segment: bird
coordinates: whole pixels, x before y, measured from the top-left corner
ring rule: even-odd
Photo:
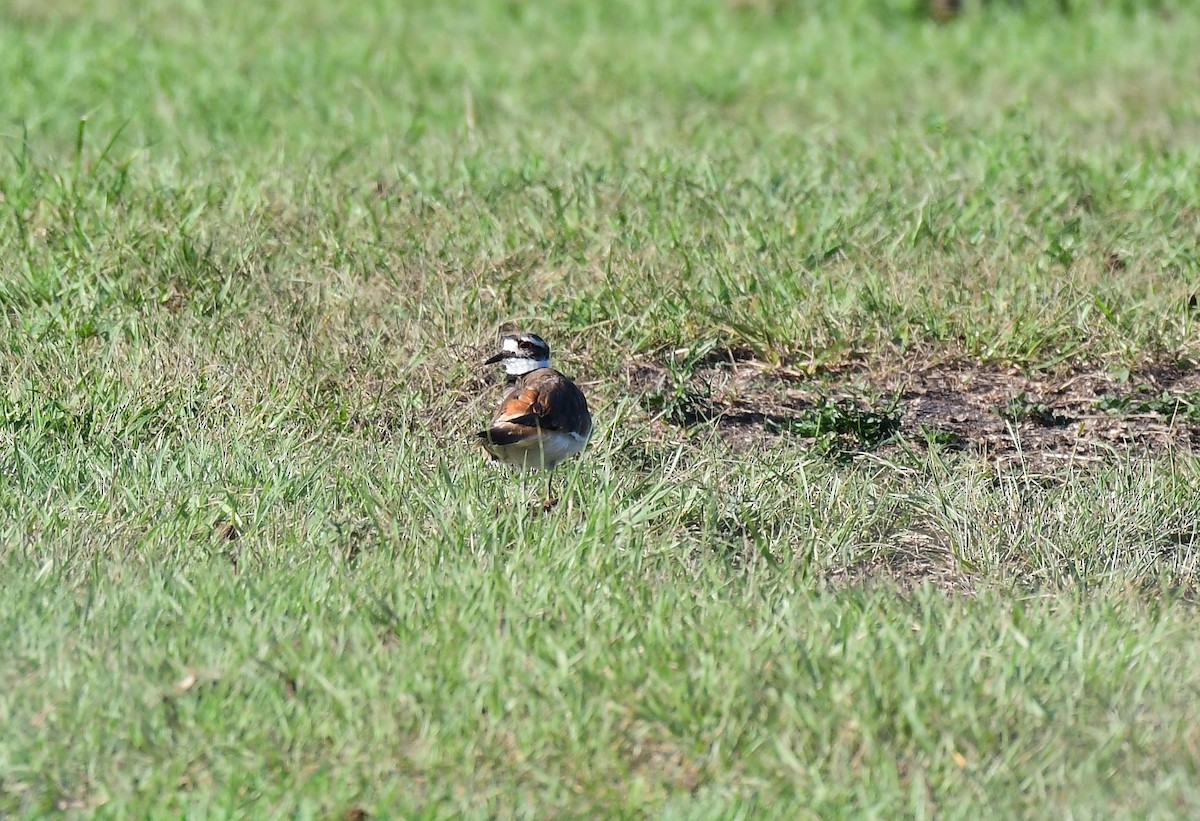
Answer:
[[[477,440],[494,459],[505,465],[528,471],[550,471],[585,448],[592,431],[592,419],[584,394],[572,380],[550,366],[550,347],[542,337],[530,332],[511,332],[502,337],[500,351],[485,361],[485,366],[503,362],[506,374],[506,391],[488,428],[476,434]],[[551,495],[548,475],[545,509],[549,509],[558,503]]]

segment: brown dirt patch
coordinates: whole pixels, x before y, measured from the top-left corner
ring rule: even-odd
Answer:
[[[1028,374],[1013,368],[967,362],[910,362],[876,370],[861,367],[817,376],[753,360],[743,352],[733,351],[683,367],[670,359],[637,359],[626,366],[626,382],[664,429],[711,423],[734,448],[761,446],[785,436],[799,437],[829,451],[829,441],[813,429],[833,425],[834,449],[842,453],[899,447],[900,441],[976,452],[999,467],[1017,464],[1027,470],[1052,472],[1067,466],[1102,462],[1123,454],[1200,446],[1200,370],[1182,370],[1173,364],[1151,363],[1125,376],[1098,369],[1052,374]]]
[[[903,533],[886,551],[856,564],[831,568],[822,575],[822,581],[831,588],[885,586],[909,595],[922,585],[928,584],[942,591],[970,595],[976,593],[976,577],[962,567],[951,551],[936,533],[924,530],[913,530]]]
[[[904,411],[902,425],[905,429],[920,430],[977,448],[1000,462],[1033,458],[1049,467],[1056,461],[1065,464],[1102,461],[1121,452],[1160,450],[1170,446],[1194,447],[1200,443],[1200,419],[1185,411],[1200,389],[1200,375],[1157,366],[1120,380],[1101,370],[1056,376],[1031,376],[1014,369],[954,367],[936,368],[887,385],[898,392]]]

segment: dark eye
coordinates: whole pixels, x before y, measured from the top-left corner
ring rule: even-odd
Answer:
[[[533,346],[530,342],[524,340],[520,340],[518,344],[522,350],[531,350]]]

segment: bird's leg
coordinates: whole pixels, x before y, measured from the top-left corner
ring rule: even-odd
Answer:
[[[552,477],[553,475],[551,471],[547,471],[547,493],[545,501],[543,503],[543,511],[548,511],[555,507],[559,503],[559,499],[552,497]]]

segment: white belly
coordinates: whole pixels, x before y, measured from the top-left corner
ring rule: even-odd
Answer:
[[[510,466],[529,470],[552,469],[565,460],[581,452],[586,444],[587,439],[579,434],[543,430],[540,435],[520,442],[507,445],[488,443],[484,446],[501,462]]]

